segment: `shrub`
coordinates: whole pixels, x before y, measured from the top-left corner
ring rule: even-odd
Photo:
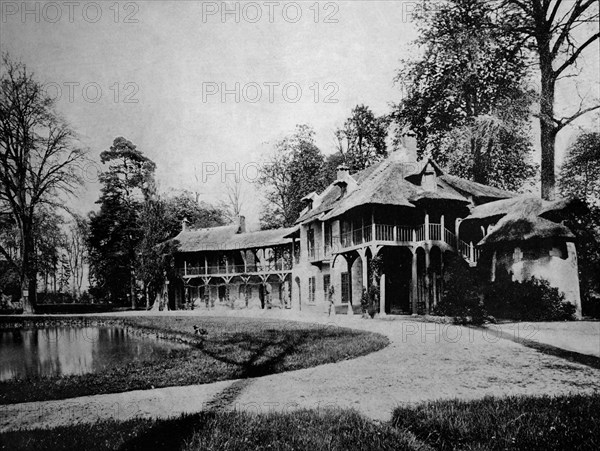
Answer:
[[[480,324],[484,322],[485,314],[481,300],[481,286],[480,279],[475,268],[472,268],[461,258],[452,254],[448,259],[446,266],[446,270],[444,274],[442,299],[434,309],[433,314],[437,315],[454,317],[456,322],[461,323],[469,323]]]
[[[564,294],[555,287],[550,286],[548,281],[533,277],[522,282],[512,281],[509,274],[501,274],[496,281],[489,284],[485,290],[485,304],[486,310],[495,316],[507,319],[526,321],[551,321],[572,319],[575,312],[575,305],[565,301]]]

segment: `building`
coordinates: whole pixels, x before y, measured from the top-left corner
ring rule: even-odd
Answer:
[[[499,268],[511,271],[516,281],[535,275],[559,287],[580,310],[576,254],[573,235],[560,222],[573,204],[566,201],[547,202],[476,183],[447,174],[433,161],[415,162],[405,161],[397,151],[384,160],[356,174],[340,167],[335,181],[321,193],[311,193],[302,200],[307,204],[293,228],[248,233],[245,229],[243,217],[235,225],[190,231],[185,227],[175,239],[180,243],[175,261],[181,278],[173,287],[174,306],[191,301],[209,308],[216,304],[233,307],[287,308],[326,314],[332,306],[337,313],[356,313],[360,311],[361,299],[371,286],[378,286],[380,294],[379,314],[429,314],[441,298],[444,268],[450,254],[458,255],[472,266],[483,265],[492,279]]]

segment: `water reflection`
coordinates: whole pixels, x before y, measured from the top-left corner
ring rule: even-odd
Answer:
[[[182,348],[186,346],[151,337],[133,335],[124,328],[116,327],[75,327],[63,326],[29,330],[9,329],[0,329],[0,381],[16,378],[65,375],[74,375],[94,372],[134,360],[143,360],[155,357],[166,357],[171,349]]]

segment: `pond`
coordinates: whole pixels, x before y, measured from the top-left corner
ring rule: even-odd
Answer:
[[[171,350],[187,348],[186,345],[148,336],[137,335],[122,327],[87,327],[58,326],[39,329],[0,329],[0,382],[15,378],[74,375],[96,372],[133,361],[160,358],[167,358]]]

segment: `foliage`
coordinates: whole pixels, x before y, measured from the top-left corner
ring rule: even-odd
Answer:
[[[524,82],[528,75],[526,62],[520,51],[520,42],[515,33],[500,31],[491,26],[496,18],[493,5],[489,2],[480,0],[453,0],[446,3],[431,5],[432,11],[425,5],[418,16],[420,34],[416,44],[424,50],[422,56],[403,61],[403,66],[394,80],[401,85],[406,95],[396,107],[392,117],[396,125],[396,145],[407,131],[416,134],[419,157],[427,153],[452,172],[481,183],[512,189],[520,187],[526,179],[534,175],[536,169],[529,160],[532,148],[528,138],[530,130],[528,125],[530,93]]]
[[[600,208],[600,132],[596,131],[590,131],[579,134],[572,145],[568,149],[566,157],[561,169],[559,180],[560,195],[564,197],[579,197],[593,206]],[[596,223],[596,227],[600,226],[600,223]]]
[[[481,297],[482,287],[481,278],[476,269],[470,267],[460,256],[449,254],[443,277],[443,287],[442,298],[433,311],[434,315],[449,316],[454,317],[457,322],[462,323],[471,322],[475,324],[480,324],[484,322],[485,317],[485,313]]]
[[[360,171],[384,158],[387,154],[386,138],[389,121],[388,116],[376,117],[370,108],[364,105],[357,105],[351,110],[351,115],[345,122],[343,126],[335,131],[335,136],[337,140],[337,145],[339,153],[344,157],[345,163],[351,171]]]
[[[324,157],[314,141],[314,130],[307,125],[297,125],[294,133],[277,142],[272,153],[268,157],[264,164],[258,179],[258,183],[263,189],[266,202],[261,213],[261,225],[263,229],[292,226],[297,219],[303,207],[301,199],[308,194],[314,191],[319,192],[327,186],[323,178],[322,172],[324,163]]]
[[[101,160],[108,168],[99,175],[102,186],[99,202],[101,206],[99,212],[91,212],[90,219],[89,249],[90,253],[90,270],[94,279],[97,296],[106,297],[113,302],[124,304],[129,296],[133,307],[136,299],[135,286],[135,272],[137,268],[136,247],[143,238],[143,231],[140,225],[141,207],[155,186],[153,179],[155,164],[138,150],[134,144],[122,137],[117,137],[110,149],[101,153]]]
[[[499,318],[523,321],[545,321],[572,320],[575,312],[575,305],[565,301],[564,294],[555,287],[550,286],[548,281],[533,277],[521,282],[512,280],[510,274],[500,272],[497,276],[496,281],[489,284],[485,289],[485,307],[490,314]]]
[[[576,111],[566,115],[557,113],[555,106],[556,93],[562,79],[579,75],[581,72],[583,52],[587,49],[593,54],[599,51],[591,47],[600,37],[597,26],[599,17],[598,1],[590,0],[555,0],[528,2],[517,0],[502,0],[498,5],[498,17],[502,19],[495,25],[503,33],[517,33],[522,47],[536,55],[539,69],[540,87],[538,94],[539,111],[534,112],[539,119],[540,133],[542,198],[553,199],[555,192],[555,146],[557,134],[564,128],[583,115],[600,107],[597,98],[591,102],[579,93],[579,86],[575,85],[580,102]],[[569,95],[561,89],[562,94]]]
[[[589,205],[589,210],[582,212],[577,212],[566,220],[565,225],[576,235],[577,253],[577,260],[581,293],[582,310],[582,314],[600,318],[600,206]]]
[[[10,216],[18,231],[18,242],[21,258],[17,261],[1,242],[0,253],[19,274],[21,289],[28,289],[30,294],[24,306],[24,311],[31,311],[35,303],[37,288],[37,267],[35,261],[34,224],[36,215],[44,204],[50,209],[65,208],[60,196],[66,194],[73,194],[82,181],[79,170],[85,159],[84,151],[78,145],[75,132],[55,111],[55,102],[47,94],[42,84],[38,82],[22,63],[13,62],[8,55],[3,55],[0,83],[0,206],[1,216]]]

